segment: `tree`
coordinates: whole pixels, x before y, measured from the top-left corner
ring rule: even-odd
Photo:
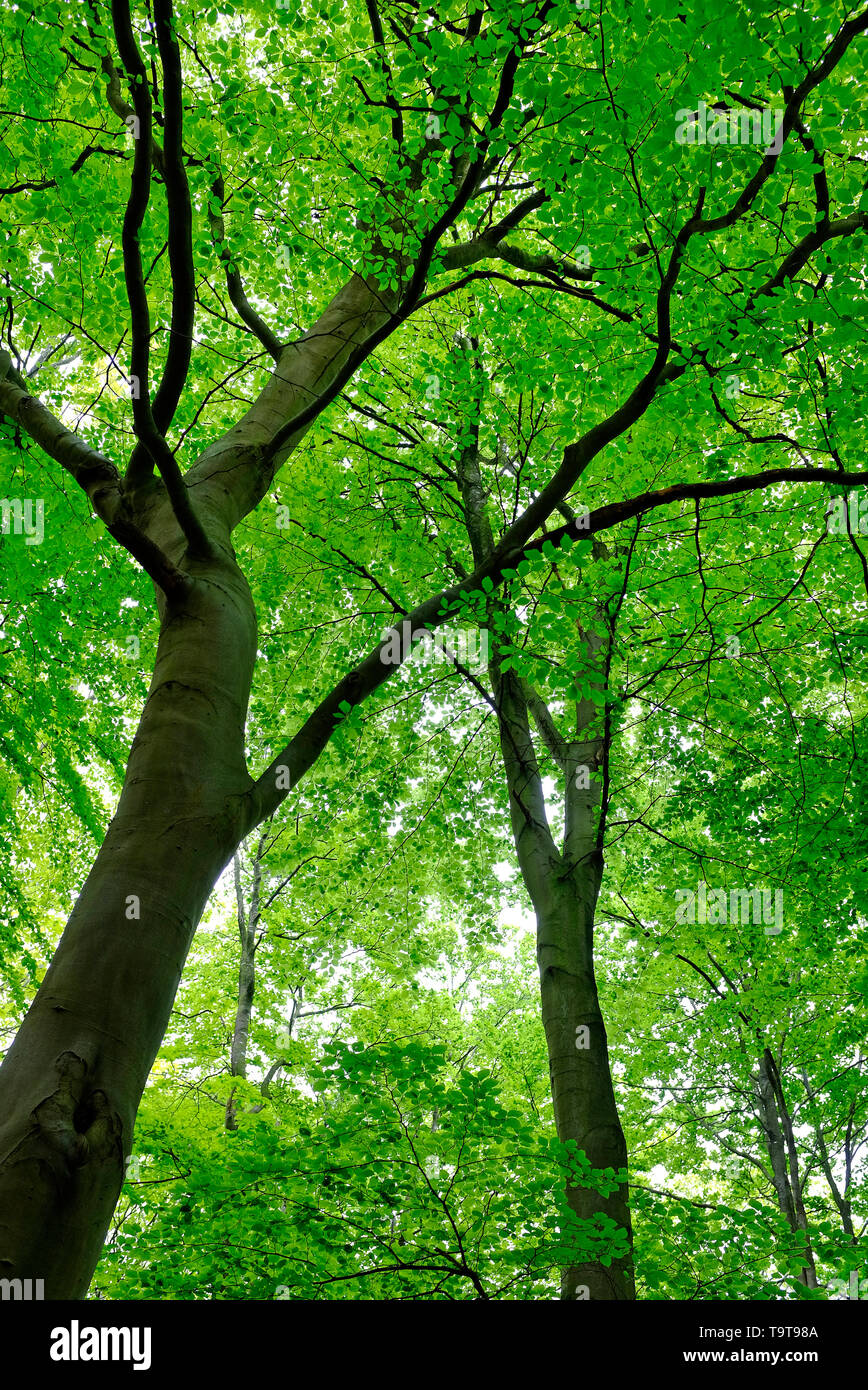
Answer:
[[[85,1294],[119,1192],[139,1100],[164,1032],[193,935],[215,881],[244,838],[270,818],[365,699],[373,698],[409,655],[373,623],[320,685],[296,731],[256,777],[249,770],[244,732],[259,647],[251,577],[266,588],[274,579],[252,563],[254,525],[287,475],[309,498],[294,518],[413,631],[433,633],[458,614],[497,611],[496,588],[518,582],[524,566],[662,509],[798,484],[799,496],[860,486],[866,477],[845,464],[859,414],[843,380],[858,357],[859,236],[867,222],[855,137],[839,128],[868,14],[845,20],[830,39],[822,19],[788,9],[782,32],[748,10],[745,28],[670,11],[649,25],[630,0],[603,17],[555,4],[448,6],[434,17],[407,4],[330,7],[331,28],[304,11],[297,61],[285,62],[280,13],[174,14],[167,0],[135,16],[121,3],[11,10],[4,19],[3,76],[9,75],[9,176],[0,192],[16,212],[5,250],[6,310],[0,390],[8,456],[32,478],[59,464],[108,534],[153,581],[159,630],[152,675],[113,818],[43,981],[0,1070],[0,1200],[13,1217],[4,1233],[4,1271],[43,1278],[50,1298]],[[574,969],[540,961],[560,1138],[588,1154],[594,1129],[609,1131],[604,1153],[624,1157],[593,974],[591,929],[602,864],[591,796],[572,802],[578,840],[564,854],[573,881],[541,919],[573,947],[578,904],[584,941]],[[466,431],[434,418],[407,439],[399,387],[383,409],[364,400],[416,345],[432,406],[455,368],[440,314],[468,317],[476,303],[504,372],[505,401],[481,427],[496,436],[499,415],[519,419],[528,389],[552,396],[545,451],[528,452],[511,512],[491,542],[479,531],[481,474]],[[529,735],[527,696],[496,652],[493,690],[523,874],[536,902],[552,892],[551,847]],[[339,541],[353,530],[353,493],[335,426],[350,412],[422,451],[425,467],[403,460],[399,508],[378,502],[397,539],[353,555]],[[673,64],[683,92],[718,88],[750,118],[683,145],[685,107],[672,127]],[[453,522],[402,553],[403,517],[427,518],[440,497]],[[567,780],[589,738],[603,756],[592,694],[563,760]],[[593,1298],[631,1296],[628,1258],[611,1278],[592,1260]],[[589,1106],[558,1102],[557,1068],[569,1043],[564,1096],[575,1074],[589,1084]],[[603,631],[582,628],[589,663],[612,636],[610,600],[595,600]],[[766,148],[750,134],[774,100],[776,136]],[[471,538],[472,566],[454,560],[455,516]],[[679,437],[689,459],[659,466],[654,449]],[[601,1040],[585,1060],[572,1040],[589,1021]],[[70,351],[38,399],[28,384]],[[344,117],[339,135],[319,123],[322,103]],[[585,1205],[571,1184],[573,1211],[591,1220],[606,1204]],[[626,1226],[626,1185],[619,1171],[614,1211]],[[601,179],[612,200],[589,216]],[[310,699],[310,666],[292,694]],[[739,91],[727,85],[734,70],[751,73]],[[577,483],[594,506],[577,510]],[[771,447],[781,462],[756,468]],[[289,518],[276,501],[275,531]],[[385,472],[372,493],[392,491]]]

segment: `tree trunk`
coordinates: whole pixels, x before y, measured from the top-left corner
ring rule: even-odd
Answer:
[[[831,1194],[839,1213],[843,1229],[854,1245],[859,1242],[853,1224],[851,1203],[849,1195],[850,1187],[850,1146],[853,1116],[855,1107],[851,1105],[850,1115],[845,1140],[845,1159],[846,1175],[844,1191],[840,1189],[834,1175],[826,1141],[824,1130],[819,1118],[813,1118],[811,1122],[816,1141],[820,1164]],[[801,1075],[809,1102],[814,1102],[817,1098],[809,1080],[806,1069],[802,1068]]]
[[[794,1229],[802,1230],[805,1238],[806,1263],[802,1273],[802,1280],[808,1288],[818,1288],[818,1283],[806,1210],[804,1204],[796,1140],[780,1072],[770,1049],[766,1048],[763,1053],[767,1074],[771,1082],[779,1111],[786,1145],[794,1216]]]
[[[557,886],[548,909],[538,913],[538,947],[543,1021],[549,1059],[551,1086],[558,1136],[562,1142],[573,1139],[594,1169],[626,1170],[627,1150],[614,1095],[605,1026],[599,1004],[593,965],[593,920],[599,876],[595,887],[589,873],[580,887],[570,880]],[[606,1266],[597,1259],[572,1264],[563,1272],[561,1297],[568,1300],[617,1301],[636,1298],[630,1253]],[[570,1184],[567,1188],[568,1207],[584,1222],[599,1223],[602,1216],[616,1223],[633,1245],[627,1186],[623,1185],[606,1197],[594,1189]]]
[[[792,1231],[801,1230],[805,1237],[806,1263],[798,1277],[800,1282],[810,1288],[817,1288],[817,1279],[806,1214],[802,1197],[795,1140],[776,1064],[767,1046],[759,1060],[758,1075],[758,1090],[762,1128],[771,1165],[778,1205]]]
[[[575,708],[575,739],[563,739],[543,698],[504,665],[496,650],[489,663],[517,860],[536,915],[542,1010],[557,1135],[562,1142],[573,1141],[594,1169],[627,1170],[627,1147],[616,1106],[605,1029],[599,1003],[593,963],[594,914],[601,881],[604,820],[600,783],[592,780],[608,756],[609,725],[591,698],[578,699]],[[561,1297],[566,1300],[615,1301],[635,1299],[628,1189],[625,1183],[607,1197],[592,1188],[568,1183],[565,1194],[570,1211],[587,1227],[616,1223],[628,1244],[627,1254],[605,1266],[600,1258],[571,1263],[562,1273]],[[478,449],[479,397],[471,420],[475,435],[458,460],[458,477],[474,564],[480,565],[494,545],[486,512]],[[563,776],[565,830],[562,852],[557,849],[551,833],[528,713]],[[605,691],[616,615],[596,605],[609,637],[581,630],[593,687]],[[476,339],[458,340],[475,368],[478,392],[482,373]],[[494,619],[504,600],[489,601],[489,625],[497,630]]]
[[[155,669],[144,711],[131,750],[119,806],[43,981],[0,1071],[0,1277],[44,1279],[47,1300],[85,1297],[123,1180],[139,1100],[163,1037],[192,937],[215,882],[248,827],[243,823],[251,781],[244,760],[243,732],[256,648],[254,611],[247,583],[233,559],[222,558],[192,565],[193,587],[175,606],[164,606]]]
[[[562,1142],[573,1141],[594,1169],[627,1170],[627,1148],[615,1101],[606,1035],[594,972],[594,916],[602,875],[600,784],[590,779],[604,757],[604,737],[587,737],[593,715],[589,700],[577,705],[577,730],[586,740],[567,743],[557,732],[546,705],[531,691],[531,707],[540,732],[563,770],[566,817],[563,851],[557,851],[548,825],[540,775],[529,726],[527,698],[513,672],[503,672],[496,657],[491,664],[516,850],[524,882],[535,910],[542,1008],[557,1134]],[[562,1275],[561,1298],[569,1300],[616,1301],[635,1299],[628,1186],[624,1183],[607,1196],[589,1186],[569,1183],[566,1190],[567,1205],[578,1219],[600,1231],[614,1221],[627,1245],[627,1253],[605,1265],[600,1257],[571,1262]]]
[[[259,922],[259,903],[265,836],[261,836],[253,861],[253,882],[249,914],[245,909],[241,872],[240,852],[236,852],[233,860],[240,953],[238,979],[238,999],[230,1053],[229,1074],[246,1080],[250,1027],[256,983],[255,956],[258,942],[256,933]],[[225,1116],[225,1129],[237,1130],[237,1108],[234,1102],[236,1088],[233,1087],[226,1105]],[[253,1108],[253,1114],[262,1110],[262,1105]]]

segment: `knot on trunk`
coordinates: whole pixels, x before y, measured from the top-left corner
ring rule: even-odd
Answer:
[[[114,1158],[122,1161],[122,1124],[119,1116],[113,1111],[105,1092],[89,1087],[87,1062],[75,1053],[67,1050],[58,1057],[55,1066],[58,1077],[57,1089],[34,1109],[33,1118],[38,1128],[38,1137],[56,1157],[61,1158],[68,1172],[79,1169],[89,1162]],[[56,1172],[56,1163],[44,1151],[39,1157],[47,1158]]]

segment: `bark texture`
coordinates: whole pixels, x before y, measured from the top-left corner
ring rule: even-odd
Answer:
[[[123,1180],[139,1100],[165,1031],[191,941],[212,887],[244,832],[250,779],[243,756],[243,731],[256,647],[254,611],[248,587],[233,559],[226,555],[195,565],[184,599],[164,606],[153,680],[131,751],[120,803],[40,988],[3,1063],[0,1090],[0,1276],[44,1279],[46,1299],[83,1298],[87,1290]]]

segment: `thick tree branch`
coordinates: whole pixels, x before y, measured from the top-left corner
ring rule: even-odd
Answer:
[[[208,556],[213,547],[193,510],[181,470],[154,417],[149,389],[150,315],[141,257],[140,234],[150,196],[150,175],[152,155],[151,130],[152,108],[146,71],[133,33],[128,0],[112,0],[112,12],[118,52],[131,81],[137,127],[131,187],[122,229],[122,245],[125,279],[132,328],[131,373],[133,380],[132,407],[134,428],[138,442],[129,463],[125,481],[133,488],[148,480],[151,470],[148,458],[158,466],[177,520],[194,555]],[[185,226],[183,211],[173,213],[170,198],[170,240],[175,242],[173,277],[178,267],[183,291],[185,286],[185,241],[189,241],[189,222]],[[166,180],[171,180],[177,196],[179,177],[186,192],[186,176],[176,168],[180,158],[180,129],[172,129],[167,117],[167,126],[173,146],[164,159]],[[177,334],[181,346],[175,356],[176,367],[182,367],[184,355],[189,363],[192,323],[184,345],[184,333]],[[173,408],[174,384],[162,397],[162,418]],[[181,294],[181,321],[186,322],[189,311]],[[175,300],[173,296],[173,326],[175,322]],[[173,358],[172,345],[167,358]]]
[[[661,507],[681,501],[723,497],[762,489],[781,482],[826,482],[845,487],[868,485],[868,472],[842,473],[836,469],[813,467],[782,467],[723,481],[678,484],[644,493],[619,503],[608,504],[592,511],[578,521],[569,523],[526,545],[518,558],[540,552],[547,542],[557,547],[566,539],[580,540]]]
[[[834,70],[854,38],[868,28],[868,9],[860,15],[843,23],[821,59],[807,74],[786,100],[778,141],[781,148],[790,132],[798,126],[800,110],[807,96]],[[774,171],[779,155],[773,151],[766,153],[760,166],[728,212],[716,217],[700,221],[694,228],[694,232],[704,235],[732,226],[751,206],[757,194]]]
[[[221,211],[216,213],[209,203],[209,225],[213,244],[224,271],[229,299],[244,324],[252,332],[275,361],[279,361],[284,346],[248,301],[238,267],[228,247],[222,210],[225,203],[225,188],[222,173],[214,178],[211,187],[212,198],[220,205]]]
[[[503,65],[497,95],[486,122],[486,133],[475,158],[461,178],[454,196],[445,210],[422,237],[411,275],[397,304],[388,311],[384,322],[349,354],[330,385],[305,409],[281,426],[267,443],[267,459],[276,463],[290,443],[299,437],[340,392],[365,360],[415,309],[422,293],[435,252],[442,236],[468,204],[476,188],[491,140],[501,124],[512,97],[518,65],[529,40],[517,39],[516,45],[509,53]],[[544,18],[551,5],[547,0],[539,10],[540,18]],[[381,295],[381,303],[385,306],[387,302]]]
[[[726,496],[763,489],[780,482],[826,482],[845,487],[868,485],[868,472],[843,474],[836,470],[819,468],[782,468],[714,483],[681,484],[648,492],[622,502],[605,505],[587,514],[587,527],[573,522],[526,545],[516,545],[514,537],[522,535],[521,517],[491,554],[467,579],[426,599],[408,614],[412,631],[427,629],[433,631],[451,619],[463,596],[480,591],[481,581],[488,576],[496,585],[515,574],[515,567],[523,558],[540,552],[544,545],[559,545],[565,538],[583,539],[655,509],[688,499]],[[249,830],[272,813],[318,757],[343,718],[342,703],[354,708],[380,687],[399,666],[385,657],[387,643],[379,643],[357,666],[346,674],[326,697],[254,785],[249,795]]]
[[[26,384],[11,367],[8,353],[0,352],[0,412],[14,421],[53,459],[65,469],[85,493],[91,505],[110,533],[136,560],[168,597],[173,598],[186,592],[190,581],[141,530],[130,514],[117,468],[110,460],[86,444],[80,436],[68,430],[43,403],[29,393]]]
[[[192,212],[189,188],[183,158],[183,112],[182,73],[179,47],[174,32],[174,19],[171,0],[153,0],[156,34],[163,74],[164,130],[164,181],[168,211],[168,249],[172,286],[172,300],[169,345],[160,384],[154,397],[152,410],[155,426],[164,436],[172,421],[185,386],[191,358],[195,308],[195,286],[192,247]]]
[[[565,773],[569,749],[567,743],[557,728],[548,706],[533,686],[526,680],[521,680],[521,687],[526,703],[543,743],[561,771]]]
[[[386,54],[385,38],[376,0],[366,0],[366,7],[372,34],[379,55],[381,68],[386,86],[387,98],[386,104],[392,113],[391,129],[393,138],[399,149],[402,147],[404,136],[403,118],[401,109],[395,96],[392,75]]]

